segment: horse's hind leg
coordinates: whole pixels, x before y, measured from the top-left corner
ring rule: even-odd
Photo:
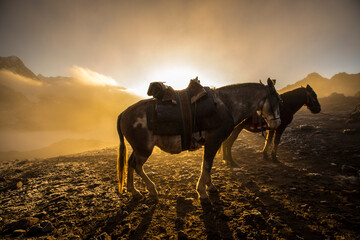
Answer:
[[[158,193],[155,185],[150,179],[144,171],[143,166],[143,165],[146,161],[148,158],[149,157],[144,157],[140,155],[136,155],[136,163],[135,170],[137,174],[139,174],[145,183],[150,193],[149,192],[150,197],[157,199],[158,195]]]
[[[245,122],[241,124],[240,124],[234,128],[232,132],[228,138],[224,141],[222,146],[223,152],[223,160],[224,160],[229,164],[233,164],[234,162],[233,160],[231,151],[232,147],[238,136],[246,124],[246,122]]]
[[[134,168],[136,167],[136,163],[134,155],[134,153],[132,153],[129,159],[128,163],[128,167],[127,184],[127,191],[132,193],[133,198],[137,199],[138,198],[142,198],[142,196],[140,192],[135,188],[134,183]]]
[[[208,186],[208,190],[211,191],[216,191],[216,187],[212,184],[210,174],[214,158],[218,149],[221,145],[221,143],[219,143],[217,147],[211,146],[205,146],[204,154],[204,158],[202,164],[201,174],[197,184],[197,189],[200,199],[204,199],[208,198],[208,194],[206,192],[206,185]]]

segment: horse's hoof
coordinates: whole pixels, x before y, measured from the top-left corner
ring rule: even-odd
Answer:
[[[158,194],[149,194],[149,198],[153,200],[158,200]]]
[[[276,155],[272,154],[271,157],[271,161],[275,163],[279,163],[279,161]]]
[[[217,193],[218,191],[218,190],[213,184],[212,186],[210,186],[206,189],[211,193]]]
[[[199,194],[199,197],[198,198],[202,201],[207,199],[208,201],[209,197],[208,194],[204,193],[203,194]]]
[[[142,200],[143,199],[143,195],[140,193],[135,193],[134,195],[133,193],[132,199],[135,201]]]

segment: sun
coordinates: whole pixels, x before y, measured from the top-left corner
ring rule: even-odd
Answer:
[[[129,83],[128,87],[127,89],[132,92],[139,96],[144,97],[148,97],[147,92],[150,82],[163,82],[167,85],[172,87],[175,90],[180,90],[185,89],[188,85],[191,79],[198,78],[203,86],[216,87],[220,86],[218,81],[216,81],[212,75],[204,69],[199,68],[195,66],[185,64],[177,63],[170,64],[164,64],[153,66],[146,71],[146,76],[144,80],[139,84],[139,82]]]
[[[192,68],[188,66],[163,66],[160,68],[155,69],[151,74],[150,72],[149,78],[153,80],[151,81],[156,81],[163,82],[167,85],[171,86],[176,90],[180,90],[186,88],[189,83],[190,79],[192,79],[199,75],[199,72]]]
[[[152,71],[149,74],[148,80],[152,82],[156,81],[163,82],[176,90],[180,90],[186,88],[188,85],[190,80],[199,77],[200,83],[204,86],[209,86],[214,87],[218,84],[202,69],[198,69],[198,68],[187,65],[163,65],[163,66],[156,68]]]

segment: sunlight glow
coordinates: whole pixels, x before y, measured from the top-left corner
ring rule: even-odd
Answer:
[[[167,85],[170,86],[176,90],[180,90],[185,89],[188,85],[191,79],[198,77],[200,82],[203,86],[215,87],[219,84],[215,81],[205,73],[205,72],[190,66],[179,64],[174,64],[172,65],[163,65],[158,67],[154,67],[154,70],[150,71],[146,80],[144,83],[135,87],[132,86],[128,89],[142,96],[146,96],[147,91],[148,87],[151,82],[163,82]]]
[[[101,74],[86,68],[84,68],[77,66],[73,66],[70,70],[71,73],[73,77],[85,84],[94,85],[100,85],[104,86],[108,85],[113,86],[118,86],[117,82],[113,79],[110,77]]]

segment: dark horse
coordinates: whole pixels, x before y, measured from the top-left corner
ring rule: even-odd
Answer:
[[[211,182],[210,172],[212,167],[214,157],[221,146],[222,142],[230,135],[235,126],[251,115],[254,111],[259,111],[266,121],[271,129],[276,129],[280,124],[280,115],[279,106],[280,98],[274,87],[274,82],[268,78],[268,85],[253,83],[230,85],[213,90],[214,99],[216,111],[220,121],[219,127],[210,130],[202,131],[203,141],[199,142],[199,149],[203,144],[205,147],[201,175],[197,184],[197,190],[201,199],[208,198],[205,184],[210,192],[217,190]],[[117,123],[117,128],[120,140],[120,144],[117,165],[119,185],[119,192],[122,194],[126,170],[126,147],[124,141],[124,136],[132,147],[133,151],[128,160],[127,173],[127,190],[136,198],[141,196],[140,192],[135,188],[133,179],[134,175],[134,170],[139,174],[145,183],[151,197],[157,198],[157,191],[155,185],[146,174],[143,169],[143,165],[152,153],[154,146],[158,146],[163,151],[174,154],[182,152],[181,135],[174,135],[165,136],[155,135],[148,129],[146,109],[148,104],[154,104],[155,99],[146,99],[139,102],[131,106],[119,115]]]
[[[322,110],[320,104],[318,101],[317,96],[313,89],[307,84],[306,88],[303,87],[281,94],[282,103],[280,105],[280,111],[281,123],[279,127],[275,130],[267,129],[267,136],[263,152],[264,159],[269,159],[268,152],[272,145],[273,145],[271,153],[271,160],[277,162],[277,150],[281,137],[281,136],[286,128],[291,122],[293,120],[293,116],[302,106],[306,105],[309,110],[313,113],[318,113]],[[231,148],[234,142],[243,128],[250,132],[260,132],[263,130],[255,129],[251,129],[250,126],[254,120],[251,117],[246,120],[237,126],[235,128],[227,140],[223,144],[223,157],[228,163],[232,163],[233,161],[231,153]]]

